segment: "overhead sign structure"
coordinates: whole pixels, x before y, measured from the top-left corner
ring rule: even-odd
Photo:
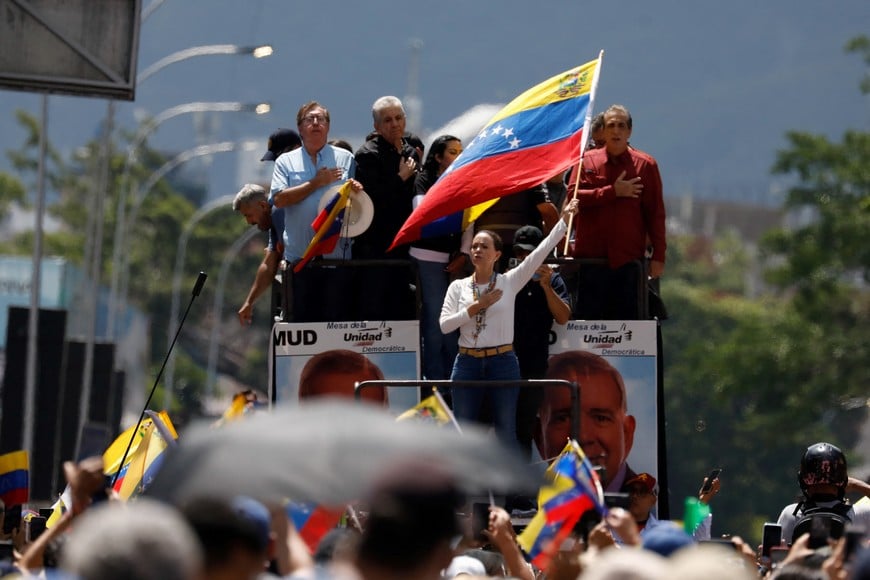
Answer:
[[[135,97],[136,64],[138,51],[141,0],[10,0],[0,0],[0,87],[18,90],[131,100]]]

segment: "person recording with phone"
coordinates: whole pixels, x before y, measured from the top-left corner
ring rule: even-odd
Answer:
[[[640,537],[642,538],[653,529],[663,524],[672,525],[672,523],[657,519],[652,510],[656,505],[658,497],[658,488],[656,480],[653,476],[647,473],[640,473],[625,482],[625,487],[629,495],[629,510],[640,531]],[[720,482],[717,476],[711,480],[709,476],[704,479],[698,498],[702,503],[707,504],[718,492],[720,488]],[[710,512],[699,524],[691,534],[695,541],[711,540],[712,515]]]
[[[554,321],[563,326],[569,319],[571,314],[570,297],[567,286],[559,273],[547,264],[541,264],[531,278],[516,296],[514,323],[514,345],[522,379],[543,379],[546,375],[549,352],[549,337]],[[543,397],[543,389],[535,386],[520,387],[517,405],[517,438],[521,451],[527,458],[531,458],[531,447],[535,429],[537,412]],[[528,225],[520,228],[514,234],[513,257],[509,262],[509,268],[518,267],[544,238],[542,231],[534,226]]]

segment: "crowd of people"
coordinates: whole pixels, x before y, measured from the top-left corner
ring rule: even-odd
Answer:
[[[286,505],[265,504],[252,497],[211,498],[170,506],[142,498],[120,505],[106,499],[105,480],[93,462],[66,466],[73,504],[48,531],[33,539],[16,529],[9,536],[18,554],[15,572],[58,569],[79,578],[254,578],[259,577],[385,579],[479,577],[616,579],[621,578],[870,578],[870,485],[847,475],[845,455],[832,444],[816,443],[805,451],[797,474],[804,500],[784,508],[776,523],[765,526],[763,545],[753,548],[737,535],[713,538],[711,502],[723,486],[717,473],[707,477],[694,500],[705,509],[691,528],[657,517],[658,483],[654,474],[633,470],[628,461],[637,430],[622,375],[605,358],[580,349],[549,356],[549,329],[570,319],[631,320],[646,317],[641,296],[664,272],[666,246],[661,178],[654,158],[629,144],[633,123],[628,108],[615,104],[594,118],[584,161],[534,188],[500,198],[470,228],[391,249],[390,244],[408,216],[463,150],[462,141],[451,134],[435,137],[425,155],[422,140],[406,131],[402,101],[385,95],[372,104],[373,131],[355,153],[349,144],[330,140],[331,114],[320,102],[305,103],[296,114],[296,130],[280,129],[271,135],[263,161],[275,162],[270,188],[247,183],[237,195],[232,208],[269,235],[264,257],[238,316],[241,324],[251,324],[254,303],[271,287],[279,271],[283,280],[282,320],[297,322],[420,319],[422,374],[426,379],[505,381],[542,378],[565,380],[582,387],[577,418],[570,390],[557,388],[456,389],[446,394],[459,423],[492,422],[497,439],[533,460],[553,461],[573,435],[599,476],[608,506],[601,514],[591,509],[550,554],[545,566],[533,565],[516,540],[524,517],[491,499],[482,526],[453,476],[430,463],[396,465],[334,529],[307,544]],[[375,211],[369,229],[354,237],[342,237],[333,250],[297,269],[314,235],[311,224],[340,183],[370,198]],[[331,350],[312,357],[302,370],[298,388],[300,404],[317,397],[353,397],[357,382],[385,378],[366,356],[347,350]],[[569,280],[548,260],[555,252],[580,264]],[[370,403],[387,406],[388,390],[378,386],[361,394]]]
[[[406,131],[405,109],[398,98],[386,95],[373,102],[373,131],[354,154],[349,143],[328,140],[332,121],[327,107],[315,101],[304,104],[297,113],[297,131],[282,128],[271,135],[263,161],[274,161],[273,177],[266,199],[254,184],[245,184],[232,206],[251,224],[270,232],[266,256],[238,316],[243,324],[249,323],[253,304],[264,293],[279,269],[285,272],[287,300],[282,319],[297,322],[344,320],[398,320],[415,318],[414,298],[403,263],[412,260],[419,276],[422,307],[421,322],[425,339],[446,292],[446,282],[470,271],[470,238],[481,229],[496,233],[502,241],[497,270],[505,273],[514,257],[514,234],[525,226],[538,227],[547,235],[558,221],[560,209],[576,198],[580,208],[570,234],[572,241],[564,255],[582,260],[577,289],[581,298],[570,301],[576,319],[638,319],[646,314],[638,309],[637,288],[645,283],[644,274],[655,280],[665,271],[665,216],[661,178],[654,158],[629,145],[633,120],[627,108],[615,104],[593,120],[582,172],[579,167],[555,172],[550,179],[533,188],[501,197],[465,232],[455,232],[390,249],[392,241],[416,205],[463,150],[461,140],[449,134],[435,137],[425,158],[422,139]],[[344,238],[335,250],[317,258],[366,263],[351,276],[349,267],[305,267],[291,276],[313,236],[311,226],[333,184],[347,180],[370,197],[374,208],[371,226],[353,238]],[[326,288],[345,284],[365,289],[365,296],[336,296]],[[424,362],[435,379],[447,378],[451,372],[436,363],[434,354]],[[428,334],[435,352],[441,340]],[[380,300],[364,299],[376,295]]]
[[[870,524],[870,485],[848,476],[845,456],[837,447],[821,441],[806,448],[797,471],[803,501],[784,507],[777,524],[766,524],[763,544],[755,548],[736,535],[713,539],[703,521],[692,532],[674,522],[656,520],[651,513],[657,481],[646,473],[628,479],[630,503],[624,508],[612,506],[601,515],[592,508],[552,550],[544,566],[530,564],[516,537],[522,526],[502,506],[484,504],[481,520],[454,475],[434,462],[406,458],[389,467],[347,512],[345,523],[319,535],[313,544],[294,524],[293,512],[284,502],[270,503],[230,492],[226,497],[195,497],[175,506],[143,496],[123,502],[107,486],[100,456],[64,465],[70,504],[49,529],[38,535],[29,533],[20,519],[0,541],[11,549],[0,558],[1,577],[32,577],[92,580],[151,580],[252,579],[259,578],[377,580],[464,578],[571,579],[750,579],[865,580],[870,578],[870,547],[866,530]],[[707,503],[719,490],[719,480],[705,481],[697,497]],[[768,526],[778,533],[768,537]],[[848,497],[862,498],[853,504]]]
[[[425,158],[423,141],[406,131],[405,109],[398,98],[386,95],[372,103],[373,131],[353,154],[349,145],[329,141],[331,118],[328,109],[317,101],[304,104],[297,113],[297,131],[282,128],[271,135],[263,161],[275,161],[270,191],[249,183],[238,192],[233,206],[248,222],[269,233],[265,256],[238,316],[243,325],[251,322],[253,304],[272,284],[277,272],[282,272],[284,298],[281,319],[294,322],[420,319],[422,377],[428,380],[510,380],[547,378],[548,338],[553,323],[563,324],[570,319],[637,319],[647,315],[642,306],[648,277],[656,279],[663,273],[666,244],[661,179],[654,158],[629,145],[633,121],[626,107],[615,104],[593,119],[584,165],[561,172],[534,188],[501,197],[465,230],[422,239],[390,250],[391,242],[412,211],[463,150],[461,140],[451,134],[435,137]],[[516,440],[524,454],[530,451],[542,389],[512,388],[456,391],[453,401],[459,421],[487,421],[491,417],[502,440]],[[371,198],[374,213],[370,226],[358,236],[341,238],[334,250],[295,270],[314,234],[311,225],[336,183],[347,181]],[[583,265],[564,278],[557,267],[545,263],[559,244],[562,257],[574,258]],[[419,294],[419,313],[414,307]]]

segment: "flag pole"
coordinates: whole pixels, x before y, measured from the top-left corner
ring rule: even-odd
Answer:
[[[347,219],[344,220],[342,224],[342,229],[344,230],[345,236],[345,238],[349,237],[346,234],[349,233],[350,223],[350,218],[352,214],[352,195],[349,195],[345,208],[345,215]]]
[[[452,424],[460,435],[462,434],[462,430],[450,408],[446,403],[437,388],[438,387],[433,387],[433,391],[434,395],[439,403],[446,411],[449,417]]]
[[[578,164],[577,169],[578,174],[575,178],[575,186],[573,191],[569,200],[577,198],[582,168],[582,162],[588,140],[588,133],[592,118],[600,71],[603,61],[604,50],[602,49],[599,53],[597,65],[593,74],[592,85],[590,91],[590,99],[581,135],[581,139]],[[567,256],[569,252],[569,247],[574,215],[571,214],[568,221],[563,254]]]

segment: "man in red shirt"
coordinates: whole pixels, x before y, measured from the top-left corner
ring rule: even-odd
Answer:
[[[648,246],[653,248],[648,273],[651,278],[658,278],[663,273],[665,258],[665,214],[661,179],[656,161],[652,156],[628,146],[632,130],[632,118],[625,106],[613,105],[604,112],[604,146],[587,152],[583,160],[578,194],[580,209],[576,219],[574,257],[604,259],[606,264],[581,266],[578,278],[579,285],[575,316],[581,319],[638,319],[646,316],[638,307],[640,292],[646,292],[646,280],[638,280],[643,271],[637,266],[644,262]],[[574,191],[574,177],[567,191]]]

